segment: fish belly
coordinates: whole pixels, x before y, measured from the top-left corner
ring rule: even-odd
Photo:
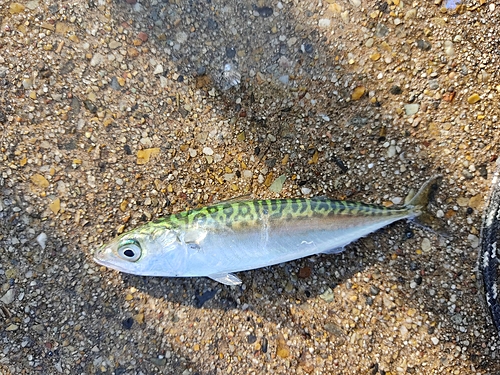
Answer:
[[[228,273],[260,268],[293,260],[320,253],[330,253],[341,252],[344,246],[393,222],[410,217],[410,213],[391,217],[372,218],[362,217],[349,217],[343,216],[334,220],[314,219],[290,221],[292,222],[263,224],[244,230],[233,230],[228,228],[224,230],[210,231],[190,254],[185,276],[205,276],[217,273]]]

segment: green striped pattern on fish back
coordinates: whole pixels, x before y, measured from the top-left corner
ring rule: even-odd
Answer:
[[[404,206],[394,208],[348,201],[333,200],[326,198],[315,198],[309,199],[297,198],[295,199],[287,199],[244,201],[231,203],[224,203],[171,215],[152,223],[156,227],[168,227],[187,228],[192,226],[205,224],[217,226],[242,227],[256,225],[265,217],[270,221],[287,221],[313,217],[318,218],[342,215],[347,216],[382,217],[406,215],[410,209]]]

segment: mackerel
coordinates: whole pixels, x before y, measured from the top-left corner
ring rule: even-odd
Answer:
[[[339,253],[350,243],[392,223],[403,219],[414,220],[428,216],[426,210],[430,196],[436,185],[437,176],[430,179],[406,206],[390,207],[318,197],[309,199],[302,198],[290,199],[273,199],[219,203],[215,205],[174,214],[146,224],[122,235],[96,251],[94,258],[98,264],[126,273],[147,276],[182,277],[207,277],[227,285],[237,285],[242,282],[234,273],[273,265],[321,253]]]

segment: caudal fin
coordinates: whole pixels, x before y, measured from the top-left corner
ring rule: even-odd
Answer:
[[[412,207],[418,216],[413,221],[418,224],[431,229],[439,233],[443,233],[443,224],[433,215],[427,209],[429,202],[434,199],[434,195],[442,179],[442,175],[435,175],[428,180],[419,190],[415,196],[408,202],[407,206]]]

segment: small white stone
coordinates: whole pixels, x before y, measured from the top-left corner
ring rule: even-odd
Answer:
[[[9,289],[0,299],[0,301],[7,305],[13,302],[15,297],[15,294],[14,289]]]
[[[90,64],[93,68],[94,67],[98,65],[103,62],[104,58],[104,56],[98,53],[97,53],[95,54],[94,54],[90,62]]]
[[[203,149],[203,153],[206,155],[213,155],[214,151],[209,147],[204,147]]]
[[[307,195],[311,193],[311,189],[307,187],[301,187],[301,192],[303,195]]]
[[[331,22],[331,20],[326,18],[325,18],[318,20],[318,26],[324,28],[326,28],[330,26]]]
[[[396,147],[392,145],[388,148],[387,155],[387,157],[390,158],[394,157],[396,154]]]
[[[444,42],[444,50],[447,55],[451,57],[454,56],[454,46],[452,41],[449,40]]]
[[[434,345],[437,345],[439,343],[439,339],[436,337],[432,337],[431,340]]]
[[[361,0],[349,0],[350,4],[354,6],[355,7],[359,7],[361,4]]]
[[[423,252],[427,252],[431,250],[431,243],[429,239],[428,238],[424,238],[422,241],[421,246]]]
[[[158,64],[155,68],[154,72],[152,73],[155,75],[162,74],[164,71],[163,66],[160,64]]]
[[[47,235],[43,232],[36,237],[36,240],[42,249],[45,249],[46,247],[47,239],[48,239]]]
[[[395,205],[402,204],[400,203],[404,200],[400,197],[394,197],[391,199],[392,203],[394,203]]]

